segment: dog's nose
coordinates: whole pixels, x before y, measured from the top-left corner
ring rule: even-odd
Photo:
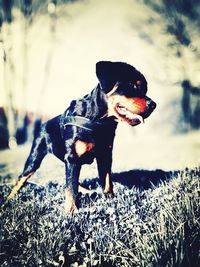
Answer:
[[[151,109],[155,109],[156,107],[156,103],[152,101],[151,102],[150,107]]]
[[[156,108],[156,103],[154,101],[150,100],[147,101],[147,106],[152,110]]]

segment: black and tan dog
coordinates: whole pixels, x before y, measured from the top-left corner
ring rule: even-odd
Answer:
[[[52,153],[65,163],[66,171],[66,210],[73,213],[76,208],[76,197],[80,188],[78,183],[81,166],[84,164],[91,164],[96,157],[99,178],[105,194],[113,194],[113,188],[111,180],[112,151],[115,132],[118,122],[122,121],[127,123],[132,126],[138,125],[152,113],[156,106],[155,102],[146,96],[147,88],[147,83],[145,77],[131,65],[120,62],[101,61],[96,64],[96,72],[99,82],[96,88],[92,92],[80,99],[72,101],[70,105],[64,113],[48,121],[42,125],[39,132],[34,138],[30,154],[27,160],[22,174],[21,174],[17,183],[8,197],[10,200],[39,167],[43,159],[47,153]]]

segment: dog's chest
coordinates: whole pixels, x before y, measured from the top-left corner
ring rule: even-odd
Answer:
[[[88,142],[80,140],[77,140],[75,143],[75,152],[81,164],[91,164],[93,161],[95,157],[95,143],[93,142]]]

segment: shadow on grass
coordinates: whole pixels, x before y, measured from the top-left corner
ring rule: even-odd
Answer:
[[[132,170],[124,172],[118,173],[114,173],[112,178],[113,182],[117,182],[128,187],[129,188],[133,188],[131,187],[135,186],[141,189],[147,189],[153,186],[152,185],[152,184],[157,185],[162,181],[168,181],[172,176],[177,175],[178,171],[165,171],[158,169],[156,170]]]
[[[170,178],[177,176],[177,174],[181,172],[182,171],[165,171],[158,169],[156,170],[131,170],[112,174],[112,181],[126,187],[130,189],[134,187],[135,187],[141,190],[146,190],[150,188],[154,185],[154,186],[158,186],[161,182],[170,180]],[[29,190],[34,190],[37,195],[37,192],[40,196],[45,189],[52,191],[52,190],[56,192],[61,190],[62,192],[64,189],[64,184],[59,184],[56,182],[52,182],[50,180],[47,186],[45,186],[35,183],[31,182],[27,182]],[[91,192],[92,194],[92,191],[97,189],[100,185],[99,180],[99,178],[95,177],[97,178],[85,179],[81,184],[81,185],[92,190]],[[5,190],[5,188],[4,187],[4,192],[1,193],[2,189],[0,185],[0,194],[2,202],[3,203],[5,199],[4,199],[3,195],[8,193],[11,189],[12,188]]]
[[[152,187],[152,185],[158,186],[160,182],[164,181],[168,181],[172,176],[176,176],[181,171],[165,171],[158,169],[156,170],[133,170],[117,173],[113,173],[112,176],[112,182],[116,182],[129,188],[129,189],[135,186],[136,187],[142,190],[146,190]],[[82,185],[88,187],[92,189],[96,188],[99,184],[99,182],[98,178],[93,178],[95,179],[90,179],[83,181]]]

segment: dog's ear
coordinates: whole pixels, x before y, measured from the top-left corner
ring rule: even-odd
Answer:
[[[113,88],[116,83],[120,81],[125,81],[123,82],[134,80],[136,75],[137,71],[134,67],[126,63],[120,62],[101,61],[96,64],[96,74],[99,81],[101,87],[104,92],[107,93]]]
[[[116,74],[115,72],[116,68],[114,63],[109,61],[99,61],[101,62],[97,62],[96,67],[96,74],[100,84],[102,90],[106,93],[108,93],[114,86],[116,82]]]

